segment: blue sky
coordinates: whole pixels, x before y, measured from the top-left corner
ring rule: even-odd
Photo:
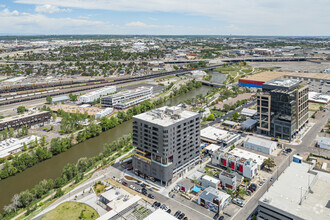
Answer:
[[[0,0],[0,34],[131,34],[162,34],[221,35],[263,35],[330,36],[330,0],[324,0]]]

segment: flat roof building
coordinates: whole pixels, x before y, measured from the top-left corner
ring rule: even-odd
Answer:
[[[51,105],[52,103],[52,105],[56,103],[60,103],[69,101],[70,100],[69,96],[60,96],[56,97],[52,97]]]
[[[32,111],[27,113],[19,115],[8,117],[6,117],[2,119],[0,119],[0,131],[1,131],[5,129],[14,128],[15,130],[22,127],[26,126],[28,127],[36,125],[44,125],[44,123],[49,121],[51,117],[51,116],[50,112],[46,111]]]
[[[211,187],[208,187],[198,196],[197,203],[202,206],[216,213],[223,210],[224,208],[230,204],[231,198],[228,194]]]
[[[244,141],[243,144],[244,147],[257,151],[267,154],[271,154],[273,151],[277,149],[277,142],[272,141],[257,137],[253,136],[246,136]]]
[[[109,106],[114,107],[120,109],[125,109],[132,106],[142,102],[151,98],[153,91],[153,87],[138,87],[138,88],[130,90],[120,92],[116,94],[107,96],[101,98],[101,103],[105,106]]]
[[[242,130],[253,130],[257,125],[258,121],[257,120],[249,119],[245,120],[247,121],[242,122],[241,127]]]
[[[258,219],[275,219],[288,220],[317,219],[329,219],[330,213],[330,206],[329,202],[330,194],[330,173],[313,170],[313,165],[306,163],[298,163],[292,162],[288,168],[284,171],[263,196],[259,199],[258,206]]]
[[[257,110],[245,108],[244,107],[241,111],[241,115],[243,115],[249,117],[253,117],[253,116],[257,115]]]
[[[98,119],[106,116],[112,113],[113,112],[113,108],[106,108],[102,110],[101,111],[96,113],[95,115],[95,119]]]
[[[24,145],[24,142],[28,147],[30,143],[35,141],[37,139],[39,142],[40,138],[40,137],[34,135],[30,135],[19,139],[15,138],[11,138],[4,140],[0,142],[0,158],[3,158],[8,156],[13,153],[16,153],[22,150]]]
[[[324,137],[319,137],[318,141],[317,142],[317,146],[323,149],[330,150],[330,138]]]
[[[136,173],[140,175],[158,180],[165,184],[170,183],[174,176],[181,173],[199,162],[200,134],[200,126],[201,114],[194,112],[185,110],[177,106],[169,107],[165,106],[160,108],[134,116],[133,119],[133,144],[135,147],[135,152],[133,156],[133,168]]]
[[[330,95],[314,92],[309,92],[308,95],[308,101],[311,102],[323,104],[327,104],[330,100]]]
[[[240,135],[235,133],[224,130],[217,128],[213,127],[212,125],[201,130],[201,139],[204,141],[211,143],[215,143],[221,146],[221,147],[225,147],[233,145],[240,137]]]
[[[108,86],[110,87],[105,87],[101,89],[94,91],[91,92],[83,95],[78,98],[78,102],[85,103],[92,103],[99,98],[104,95],[109,95],[107,94],[115,93],[116,91],[116,87],[114,86]]]

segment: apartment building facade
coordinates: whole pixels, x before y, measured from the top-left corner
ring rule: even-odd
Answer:
[[[11,117],[7,117],[3,119],[0,119],[0,131],[11,128],[15,129],[15,130],[25,126],[30,127],[36,125],[42,125],[50,120],[51,116],[50,112],[46,111],[37,111],[35,112],[31,112],[20,115],[13,116]]]
[[[259,120],[259,124],[258,129],[259,133],[274,137],[288,140],[292,140],[297,133],[308,121],[308,86],[301,84],[299,80],[272,80],[262,85],[262,93],[257,96],[257,105]]]
[[[167,185],[171,181],[173,177],[187,170],[199,162],[200,132],[200,121],[202,117],[199,113],[184,110],[177,106],[171,107],[166,107],[166,106],[133,117],[133,144],[135,147],[135,152],[133,156],[133,170],[139,175],[161,181],[161,183]]]

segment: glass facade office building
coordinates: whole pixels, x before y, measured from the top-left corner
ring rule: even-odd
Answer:
[[[273,80],[263,84],[263,92],[258,95],[258,109],[259,123],[258,130],[261,134],[265,134],[277,138],[291,140],[296,134],[308,121],[308,87],[301,84],[299,80]]]

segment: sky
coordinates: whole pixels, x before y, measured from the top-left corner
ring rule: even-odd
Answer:
[[[158,35],[249,35],[268,36],[330,36],[330,0],[0,0],[0,35],[19,35],[40,34],[44,35],[53,34],[57,35],[64,34],[135,34]]]

